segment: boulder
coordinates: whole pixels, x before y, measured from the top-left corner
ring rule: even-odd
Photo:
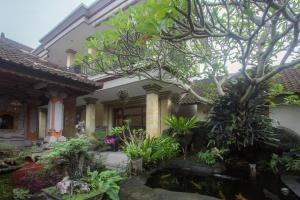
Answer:
[[[58,182],[56,185],[57,190],[61,195],[70,194],[75,194],[86,193],[90,191],[89,185],[86,183],[82,181],[78,181],[70,180],[68,176],[66,177],[64,177],[62,181]]]
[[[109,152],[111,151],[104,152],[100,152],[92,151],[94,152],[89,152],[92,158],[92,163],[90,164],[94,166],[98,166],[98,168],[104,167],[108,169],[117,170],[117,171],[122,173],[126,172],[129,168],[129,159],[127,155],[125,153],[121,152]]]
[[[278,136],[279,141],[280,139],[279,148],[283,151],[288,151],[292,148],[294,148],[298,146],[300,146],[300,133],[297,133],[287,128],[283,127],[277,127],[275,130],[275,132]]]

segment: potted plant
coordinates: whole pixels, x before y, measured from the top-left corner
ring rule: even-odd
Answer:
[[[124,126],[120,127],[113,127],[111,131],[104,139],[104,143],[111,146],[111,150],[113,151],[117,151],[119,150],[119,146],[121,139],[120,135],[123,134],[124,136],[125,128]]]
[[[191,129],[197,127],[197,125],[198,121],[196,116],[194,116],[190,118],[188,118],[180,116],[179,117],[175,116],[170,116],[165,119],[165,124],[171,128],[171,135],[177,139],[181,147],[184,154],[185,156],[187,152],[187,147],[191,144],[193,136],[193,131],[192,133]]]

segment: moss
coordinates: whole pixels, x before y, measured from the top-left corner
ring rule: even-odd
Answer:
[[[58,199],[69,200],[85,200],[92,199],[97,196],[102,194],[102,192],[94,190],[88,193],[73,195],[65,195],[61,198],[57,191],[55,186],[51,187],[48,188],[42,190],[52,196]],[[101,198],[97,198],[95,199],[99,199]]]

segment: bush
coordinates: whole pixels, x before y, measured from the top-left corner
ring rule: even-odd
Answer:
[[[273,154],[270,162],[270,166],[272,170],[274,173],[285,172],[290,172],[294,173],[300,171],[300,159],[299,155],[293,157],[287,154],[280,156],[276,154]]]
[[[10,156],[15,156],[17,154],[17,150],[15,146],[11,144],[5,143],[0,143],[0,159],[3,158],[12,157]]]
[[[68,173],[69,176],[74,179],[79,178],[83,175],[85,160],[88,156],[87,152],[91,146],[91,144],[89,140],[86,136],[81,136],[77,138],[73,138],[64,142],[60,142],[53,144],[53,148],[51,152],[46,155],[42,156],[41,160],[40,162],[45,165],[46,168],[49,169],[60,166],[65,169]]]
[[[146,165],[151,165],[163,160],[172,158],[172,157],[176,156],[179,150],[179,145],[175,138],[174,138],[167,136],[160,136],[162,137],[154,138],[147,138],[143,141],[142,142],[130,141],[125,143],[124,150],[127,155],[132,159],[143,158],[144,161]]]
[[[31,192],[27,189],[19,188],[15,188],[17,189],[13,189],[13,196],[14,200],[27,200],[31,198],[33,196],[29,193]]]
[[[199,152],[198,155],[198,157],[200,161],[201,162],[211,166],[215,164],[219,160],[224,160],[223,156],[227,151],[228,150],[224,149],[213,148],[209,150],[204,150]]]
[[[83,179],[88,182],[90,185],[93,191],[100,191],[105,194],[107,195],[108,199],[113,200],[117,200],[119,199],[118,194],[120,189],[119,185],[122,180],[124,179],[123,177],[119,175],[119,173],[113,170],[106,170],[101,172],[95,171],[88,171],[87,176],[87,177]]]
[[[193,128],[197,127],[197,125],[198,121],[196,116],[190,117],[192,118],[188,118],[180,116],[178,117],[174,116],[170,116],[165,119],[165,124],[169,126],[173,131],[172,135],[174,136],[179,135],[184,135],[188,133],[188,131],[192,129]]]
[[[58,182],[62,180],[63,176],[63,175],[55,171],[47,172],[42,172],[29,172],[23,177],[18,181],[18,186],[25,188],[27,188],[31,193],[35,193],[41,191],[41,189],[52,186],[56,185]]]

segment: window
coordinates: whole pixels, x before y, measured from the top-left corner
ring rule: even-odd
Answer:
[[[13,129],[13,116],[9,115],[0,115],[0,129]]]

